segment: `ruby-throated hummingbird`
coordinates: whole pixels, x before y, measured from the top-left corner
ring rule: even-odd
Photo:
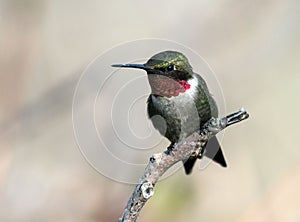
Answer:
[[[153,56],[144,64],[116,64],[111,66],[115,67],[134,68],[142,69],[146,71],[151,89],[151,93],[148,99],[148,115],[156,129],[172,143],[168,149],[170,150],[175,144],[199,129],[212,117],[218,117],[218,109],[215,101],[209,91],[205,81],[202,77],[194,72],[186,56],[179,52],[173,51],[163,51]],[[226,163],[220,146],[216,137],[212,137],[208,142],[202,152],[199,156],[192,156],[184,162],[184,168],[187,175],[191,172],[197,158],[201,159],[204,155],[225,167]],[[159,115],[164,121],[159,120],[156,118],[150,118]]]

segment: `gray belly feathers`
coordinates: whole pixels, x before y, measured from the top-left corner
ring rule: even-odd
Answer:
[[[197,111],[197,107],[193,99],[190,95],[186,94],[180,94],[179,96],[168,98],[166,97],[150,95],[148,102],[148,113],[150,117],[155,128],[158,129],[161,134],[167,138],[172,142],[176,142],[190,135],[196,130],[200,128],[201,121]],[[158,118],[151,118],[156,115],[160,115],[164,120]]]

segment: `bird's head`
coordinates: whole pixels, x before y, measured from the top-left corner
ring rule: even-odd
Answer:
[[[190,88],[189,80],[193,78],[193,71],[191,66],[187,58],[182,53],[174,51],[163,51],[153,56],[144,64],[116,64],[111,66],[115,67],[130,68],[135,68],[142,69],[146,71],[148,75],[148,79],[152,90],[152,94],[170,97],[172,96],[176,96],[180,93],[184,92]]]

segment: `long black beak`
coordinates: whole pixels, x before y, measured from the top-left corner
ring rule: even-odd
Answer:
[[[136,68],[140,69],[147,70],[147,69],[144,64],[113,64],[112,67],[116,67],[127,68]]]

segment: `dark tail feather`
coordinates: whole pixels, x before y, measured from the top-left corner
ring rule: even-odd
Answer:
[[[213,160],[221,165],[221,166],[226,167],[227,165],[222,151],[219,143],[216,137],[216,135],[209,140],[207,145],[206,146],[204,153],[205,156]]]
[[[195,163],[197,158],[195,157],[190,157],[189,159],[184,162],[184,166],[185,172],[186,174],[190,174],[192,171],[192,169]]]
[[[219,143],[216,137],[217,136],[213,136],[208,142],[205,148],[204,155],[209,158],[218,163],[222,166],[225,167],[227,166],[224,156]],[[186,161],[184,163],[185,174],[190,174],[195,163],[197,158],[195,157],[191,157]],[[201,156],[198,157],[201,158]]]

